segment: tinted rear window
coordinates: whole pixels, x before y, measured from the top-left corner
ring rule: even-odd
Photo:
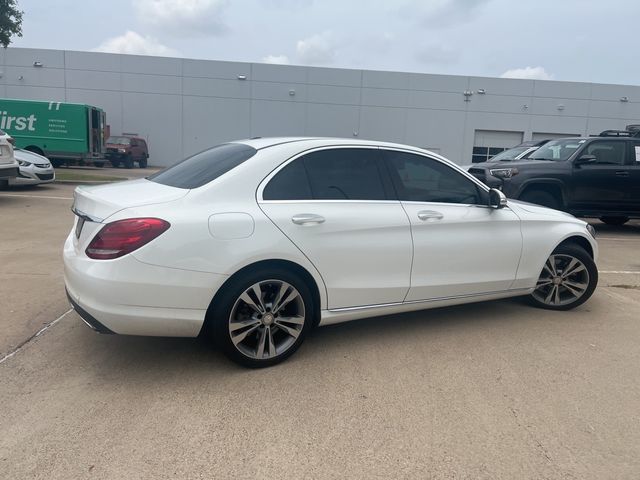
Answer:
[[[149,180],[165,185],[185,189],[191,189],[201,187],[236,167],[257,153],[256,149],[243,144],[230,143],[217,146],[194,155],[162,171],[148,177]]]
[[[304,163],[308,176],[312,193],[314,199],[327,200],[383,200],[387,199],[379,168],[379,153],[377,149],[347,148],[349,149],[330,149],[313,152],[303,157]]]
[[[268,183],[263,192],[263,200],[307,200],[312,199],[312,195],[304,164],[302,160],[296,160],[286,166]]]

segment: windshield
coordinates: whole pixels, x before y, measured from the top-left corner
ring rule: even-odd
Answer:
[[[522,154],[533,147],[528,147],[515,147],[504,151],[490,158],[490,161],[511,161],[516,159],[516,157]]]
[[[568,139],[563,140],[558,140],[552,141],[544,145],[534,152],[528,157],[531,160],[565,161],[569,158],[581,147],[585,140],[575,139]]]
[[[120,137],[115,136],[113,137],[109,137],[106,143],[113,144],[125,145],[129,145],[130,144],[130,140],[128,137],[124,137],[120,136]]]

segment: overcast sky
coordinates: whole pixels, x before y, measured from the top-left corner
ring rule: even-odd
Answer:
[[[253,62],[263,62],[451,74],[566,80],[640,85],[639,41],[640,0],[415,0],[55,0],[17,0],[24,13],[23,38],[14,39],[13,46],[78,50],[89,50]]]

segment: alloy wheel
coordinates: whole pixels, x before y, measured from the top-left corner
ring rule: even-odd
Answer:
[[[302,331],[306,320],[304,301],[297,289],[287,282],[272,279],[258,282],[252,285],[237,298],[231,311],[228,324],[228,329],[231,341],[237,350],[247,357],[258,360],[271,359],[288,351],[295,343]]]
[[[579,300],[585,293],[589,286],[590,279],[587,267],[577,258],[567,254],[552,254],[548,259],[544,266],[532,296],[540,302],[552,306],[563,306],[571,304]]]

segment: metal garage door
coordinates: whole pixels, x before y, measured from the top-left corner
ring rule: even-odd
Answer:
[[[475,130],[472,162],[475,163],[485,161],[504,150],[522,143],[523,139],[523,132],[511,131]]]
[[[575,134],[550,133],[534,132],[532,135],[532,140],[536,141],[540,140],[551,139],[555,139],[569,137],[576,137],[581,135]]]

